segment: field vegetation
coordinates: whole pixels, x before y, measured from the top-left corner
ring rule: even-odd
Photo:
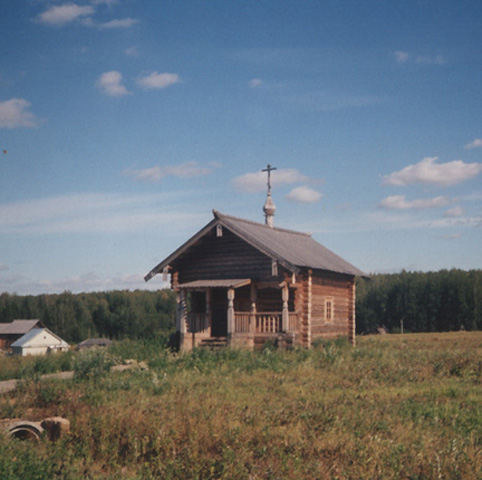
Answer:
[[[53,444],[44,439],[35,445],[0,438],[0,478],[7,479],[309,479],[482,479],[482,332],[459,332],[359,337],[355,349],[342,340],[318,343],[315,348],[281,351],[268,348],[258,352],[230,350],[198,350],[183,354],[171,353],[161,342],[121,340],[108,350],[81,351],[71,359],[76,373],[70,381],[40,381],[37,376],[25,376],[17,391],[0,397],[0,417],[36,420],[55,415],[63,416],[71,421],[71,433]],[[109,367],[128,358],[147,363],[148,368],[135,367],[121,372],[109,372]]]

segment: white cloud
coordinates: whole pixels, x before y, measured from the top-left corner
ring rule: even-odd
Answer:
[[[430,184],[444,187],[458,184],[473,178],[482,172],[482,163],[465,163],[461,160],[456,160],[445,163],[436,163],[439,157],[428,157],[416,164],[410,165],[399,171],[383,177],[383,183],[389,185],[404,186],[417,183],[422,184]]]
[[[160,73],[156,72],[140,77],[137,82],[140,86],[146,89],[161,89],[180,82],[181,81],[179,75],[171,73]]]
[[[471,142],[465,145],[465,149],[469,149],[480,148],[482,147],[482,139],[476,138],[478,139],[475,139]]]
[[[88,16],[94,13],[94,8],[91,6],[82,6],[72,3],[58,6],[52,6],[38,16],[38,21],[44,24],[54,26],[60,26],[80,18]]]
[[[468,216],[466,217],[446,217],[431,221],[428,226],[431,228],[449,228],[458,227],[456,228],[465,227],[469,227],[476,228],[481,227],[482,223],[482,216],[474,216],[470,217]]]
[[[116,71],[109,71],[101,74],[97,82],[97,85],[100,90],[107,95],[112,96],[123,96],[131,94],[127,89],[122,83],[122,76],[120,72]]]
[[[407,52],[403,51],[397,51],[395,52],[394,53],[395,59],[397,62],[398,63],[403,63],[407,62],[409,58],[409,54]]]
[[[322,194],[315,190],[309,187],[305,186],[301,186],[293,189],[286,197],[289,200],[299,203],[317,203],[322,198]]]
[[[129,28],[134,25],[140,22],[139,21],[138,19],[129,18],[125,18],[123,19],[116,19],[97,25],[100,27],[98,28],[106,29],[127,28]]]
[[[414,209],[418,210],[427,209],[446,206],[450,204],[451,200],[447,197],[443,196],[439,196],[434,198],[426,199],[418,199],[410,201],[407,201],[405,195],[395,195],[387,197],[380,202],[379,206],[387,209],[396,210],[409,210]]]
[[[97,5],[98,4],[112,5],[117,4],[119,0],[91,0],[91,4],[92,3]]]
[[[198,217],[194,213],[174,211],[172,207],[165,206],[166,200],[172,196],[167,194],[145,195],[130,195],[91,193],[65,195],[56,197],[34,199],[25,201],[0,204],[0,234],[17,234],[26,235],[30,234],[101,233],[113,233],[137,231],[150,228],[154,225],[184,222],[188,224],[192,219]]]
[[[254,78],[249,82],[249,86],[252,88],[256,88],[261,86],[263,82],[262,81],[262,80],[258,78]]]
[[[414,59],[415,63],[419,64],[432,65],[436,65],[441,66],[447,63],[446,58],[442,55],[438,54],[433,56],[427,55],[420,55]],[[406,63],[412,60],[412,56],[408,52],[399,50],[394,52],[393,54],[396,62],[401,64]]]
[[[462,200],[470,202],[475,202],[482,201],[482,191],[475,191],[473,192],[462,196]]]
[[[94,272],[88,272],[78,275],[59,279],[29,278],[18,273],[5,276],[0,276],[0,291],[25,295],[52,293],[60,293],[67,290],[73,293],[106,291],[117,290],[135,290],[139,289],[150,290],[158,290],[164,288],[169,288],[169,283],[162,281],[162,276],[157,276],[150,281],[146,283],[143,278],[143,273],[121,273],[113,275],[106,275],[102,276]]]
[[[139,53],[137,48],[135,47],[128,47],[130,48],[126,48],[124,52],[125,52],[126,55],[131,57],[135,57],[139,56]]]
[[[0,102],[0,128],[32,127],[38,126],[40,122],[35,116],[35,115],[28,110],[31,105],[27,100],[19,98],[13,98],[6,101]]]
[[[458,206],[452,208],[447,210],[444,214],[445,217],[453,218],[455,217],[459,217],[464,215],[464,211],[462,207]]]
[[[157,165],[146,169],[130,170],[125,170],[123,173],[140,181],[152,183],[158,182],[168,176],[172,176],[182,178],[188,178],[202,176],[212,173],[213,169],[218,167],[218,165],[211,163],[205,166],[199,165],[197,161],[193,161],[178,165],[163,165],[165,166]]]
[[[445,64],[446,63],[446,59],[441,55],[437,55],[432,57],[430,56],[421,56],[417,57],[416,62],[416,63],[423,64],[434,65],[438,65],[440,66]]]
[[[233,179],[231,184],[239,191],[249,193],[264,192],[267,187],[267,176],[266,172],[259,171],[242,175]],[[271,172],[271,183],[274,187],[288,184],[308,182],[310,179],[302,174],[296,169],[281,169],[279,170],[275,170]]]
[[[453,240],[458,239],[462,237],[462,234],[460,233],[455,233],[451,234],[445,234],[441,236],[441,238],[449,240]]]

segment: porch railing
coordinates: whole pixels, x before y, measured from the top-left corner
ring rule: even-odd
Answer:
[[[250,322],[251,314],[248,312],[235,312],[235,332],[238,333],[249,333],[250,331]]]
[[[255,314],[252,314],[248,312],[239,312],[235,312],[235,333],[247,333],[251,332],[251,318],[254,318],[254,333],[264,334],[265,333],[278,333],[282,331],[282,312],[259,312]],[[298,312],[289,312],[288,323],[288,331],[298,331]]]
[[[282,331],[282,312],[259,312],[253,315],[249,312],[241,312],[237,311],[234,316],[235,324],[235,333],[251,333],[251,320],[254,316],[254,333],[262,334],[271,333],[278,333]],[[209,317],[204,313],[196,313],[190,312],[187,316],[187,331],[190,333],[198,333],[203,332],[209,329]],[[298,331],[298,312],[289,312],[288,321],[288,332],[294,332]]]
[[[255,333],[277,333],[282,331],[282,314],[279,312],[260,312],[255,315],[256,319],[255,328]]]

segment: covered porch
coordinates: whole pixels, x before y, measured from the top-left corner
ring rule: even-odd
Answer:
[[[300,328],[299,314],[295,309],[295,289],[286,282],[256,282],[249,279],[200,280],[177,285],[177,329],[180,333],[180,346],[183,351],[215,341],[230,346],[253,348],[260,346],[267,341],[274,340],[294,344]]]

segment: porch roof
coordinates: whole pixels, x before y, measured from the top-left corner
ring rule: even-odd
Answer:
[[[217,279],[213,280],[198,280],[178,285],[178,288],[183,289],[188,289],[211,288],[239,288],[243,286],[249,285],[251,283],[251,279]]]

